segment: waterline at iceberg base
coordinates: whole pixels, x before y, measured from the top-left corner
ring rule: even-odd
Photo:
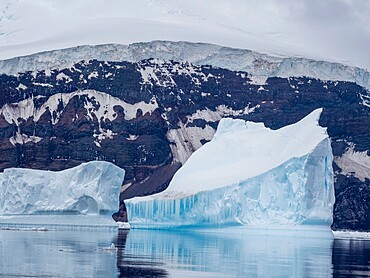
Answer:
[[[7,169],[0,176],[0,229],[9,229],[36,228],[44,227],[54,229],[79,229],[83,228],[92,229],[117,229],[117,225],[111,215],[118,210],[120,189],[125,174],[124,170],[108,162],[92,161],[73,168],[57,172],[15,168]]]
[[[250,227],[272,227],[279,228],[300,225],[317,225],[329,228],[332,222],[332,213],[334,202],[334,193],[331,144],[325,129],[317,125],[322,109],[318,109],[297,123],[277,130],[268,129],[262,124],[230,119],[221,119],[215,137],[192,155],[182,168],[178,171],[167,189],[161,193],[145,197],[138,197],[125,201],[127,209],[129,222],[133,228],[157,228],[193,226],[198,227],[208,227],[238,225]]]

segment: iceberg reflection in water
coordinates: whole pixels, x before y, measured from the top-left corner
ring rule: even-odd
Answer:
[[[245,231],[227,228],[207,231],[191,230],[174,231],[154,230],[126,230],[117,232],[97,231],[38,231],[0,230],[0,277],[332,277],[347,277],[370,276],[369,260],[370,248],[370,240],[346,239],[333,239],[329,231],[279,231],[251,230]]]
[[[286,277],[332,277],[332,256],[331,249],[333,238],[330,229],[315,231],[311,230],[279,231],[257,230],[241,228],[227,228],[203,231],[197,230],[192,231],[188,230],[169,231],[157,230],[133,230],[120,233],[118,244],[118,265],[122,277],[137,272],[142,274],[151,273],[151,277],[162,277],[167,275],[171,277]]]
[[[112,232],[82,231],[43,231],[21,230],[0,230],[0,277],[89,277],[117,277],[118,274],[116,266],[116,252],[111,252],[107,249],[117,234]]]

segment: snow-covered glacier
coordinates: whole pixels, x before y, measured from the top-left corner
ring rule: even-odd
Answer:
[[[75,47],[44,52],[4,60],[0,60],[0,73],[17,76],[19,72],[45,70],[49,73],[53,69],[73,68],[73,64],[82,60],[88,61],[95,59],[102,61],[121,61],[138,62],[146,59],[157,58],[164,61],[186,61],[196,65],[209,65],[216,67],[225,68],[234,71],[242,71],[247,72],[253,83],[264,85],[269,77],[280,77],[284,78],[304,76],[326,80],[351,81],[370,89],[370,74],[368,70],[343,64],[297,57],[269,55],[246,49],[240,49],[204,43],[177,42],[167,41],[154,41],[142,43],[135,43],[127,45],[112,44],[96,45],[83,45]]]
[[[117,227],[111,215],[118,210],[120,189],[126,171],[109,162],[93,161],[66,170],[57,172],[15,168],[5,169],[0,176],[0,226],[4,227],[13,226],[37,226],[41,225],[52,226],[84,226]]]
[[[265,127],[263,123],[255,123],[237,119],[224,118],[220,122],[213,139],[194,153],[176,174],[166,190],[154,195],[125,200],[129,221],[133,228],[159,228],[189,226],[224,226],[229,225],[264,226],[319,225],[330,226],[332,222],[332,212],[335,199],[332,163],[333,157],[330,142],[325,128],[320,127],[318,123],[322,109],[317,109],[297,123],[274,130]]]

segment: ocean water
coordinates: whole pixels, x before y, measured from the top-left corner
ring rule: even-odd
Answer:
[[[329,231],[280,231],[229,229],[201,230],[183,230],[163,231],[159,230],[103,231],[34,231],[0,230],[0,277],[370,277],[370,241],[355,239],[334,239]]]

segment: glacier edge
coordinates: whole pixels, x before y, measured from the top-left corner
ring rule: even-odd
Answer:
[[[227,47],[205,43],[194,43],[182,41],[178,42],[166,41],[153,41],[151,42],[138,42],[127,45],[117,44],[85,45],[36,53],[29,55],[0,60],[0,73],[16,76],[20,72],[70,68],[74,63],[84,60],[120,61],[137,62],[144,59],[157,58],[164,60],[187,61],[197,65],[209,65],[236,71],[244,71],[249,73],[256,84],[264,84],[268,77],[297,77],[306,76],[323,80],[333,80],[354,82],[370,90],[370,74],[367,69],[336,63],[300,57],[278,56],[265,54],[250,50]]]

